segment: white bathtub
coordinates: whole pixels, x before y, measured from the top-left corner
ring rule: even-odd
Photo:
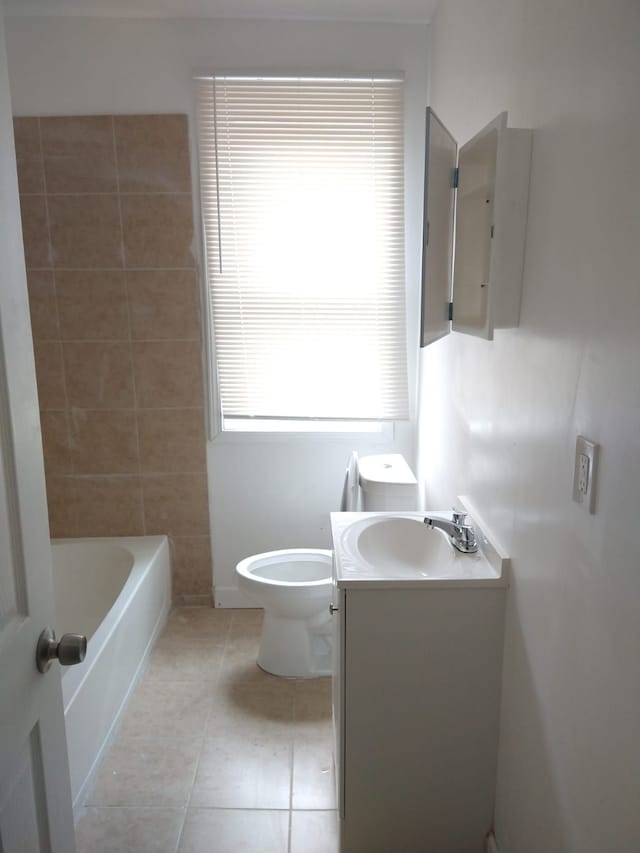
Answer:
[[[170,556],[166,536],[102,539],[57,540],[52,543],[57,638],[68,632],[85,634],[89,642],[84,663],[63,670],[62,686],[74,812],[82,806],[98,764],[114,733],[129,696],[143,670],[154,641],[166,622],[171,602]]]

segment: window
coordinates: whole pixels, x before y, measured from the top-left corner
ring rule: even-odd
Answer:
[[[374,421],[406,418],[408,406],[406,373],[404,251],[403,89],[401,80],[209,77],[197,79],[201,186],[206,261],[218,395],[223,427],[232,428],[232,421]]]

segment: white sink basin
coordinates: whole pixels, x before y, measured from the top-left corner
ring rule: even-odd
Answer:
[[[450,564],[455,557],[452,546],[444,532],[436,528],[426,526],[422,518],[392,517],[378,517],[357,522],[346,533],[346,537],[352,541],[356,551],[365,561],[382,569],[394,571],[410,570],[417,572],[426,577],[432,572]]]
[[[365,585],[377,586],[418,585],[429,584],[433,586],[506,586],[506,569],[508,560],[497,547],[493,545],[474,521],[480,545],[478,552],[470,554],[463,553],[454,548],[445,532],[424,524],[425,513],[331,513],[334,546],[336,582],[338,586]],[[451,518],[450,512],[429,513]]]

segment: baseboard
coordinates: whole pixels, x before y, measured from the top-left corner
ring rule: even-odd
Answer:
[[[223,587],[216,585],[214,591],[216,608],[256,608],[256,604],[244,593],[236,587]]]
[[[212,599],[212,593],[206,594],[179,594],[173,597],[173,604],[177,606],[206,606],[211,607],[213,606]]]
[[[485,849],[486,853],[500,853],[494,834],[491,831],[487,836],[485,840]]]

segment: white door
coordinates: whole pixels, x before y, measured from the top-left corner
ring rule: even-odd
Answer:
[[[59,666],[56,661],[46,674],[39,674],[35,664],[36,643],[43,628],[53,624],[53,598],[43,464],[21,231],[2,11],[0,4],[0,853],[74,853],[75,848]]]

